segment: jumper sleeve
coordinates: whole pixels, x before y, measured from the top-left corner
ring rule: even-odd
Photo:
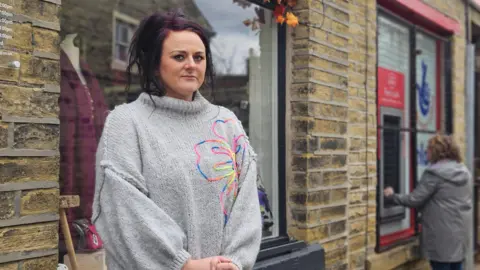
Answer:
[[[94,223],[103,241],[108,256],[107,261],[112,260],[126,269],[151,270],[163,269],[180,270],[191,255],[186,250],[186,235],[170,216],[149,198],[145,180],[142,175],[142,160],[138,135],[131,117],[125,109],[121,107],[109,114],[100,142],[97,153],[97,174],[94,207]]]
[[[391,201],[395,204],[413,208],[420,208],[424,206],[424,205],[430,198],[435,192],[437,188],[437,179],[431,175],[428,171],[423,173],[422,178],[417,187],[411,193],[402,195],[398,194],[394,194],[387,199]]]
[[[256,156],[252,148],[248,146],[243,164],[241,164],[241,173],[239,179],[239,192],[233,206],[225,228],[222,253],[225,257],[230,258],[235,265],[241,270],[248,270],[252,269],[256,260],[259,251],[262,235],[262,228],[261,215],[256,182],[257,177]]]

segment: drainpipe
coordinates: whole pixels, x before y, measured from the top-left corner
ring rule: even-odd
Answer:
[[[465,164],[474,176],[474,158],[475,140],[474,136],[475,122],[474,118],[475,110],[475,97],[474,84],[475,78],[475,45],[471,43],[471,35],[469,9],[471,0],[464,0],[465,8],[465,28],[466,44],[465,67],[465,87],[465,133],[466,143]],[[465,262],[465,269],[470,270],[474,270],[474,226],[474,216],[472,211],[471,227],[469,230],[469,238],[471,241],[468,246]],[[474,202],[473,198],[475,198],[474,194],[474,190],[472,187],[472,210],[474,207]]]

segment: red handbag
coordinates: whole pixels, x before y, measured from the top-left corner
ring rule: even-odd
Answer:
[[[85,219],[74,220],[73,225],[79,236],[79,240],[77,246],[77,250],[82,251],[89,251],[87,252],[95,251],[99,249],[103,248],[103,242],[100,237],[95,227],[89,220]]]

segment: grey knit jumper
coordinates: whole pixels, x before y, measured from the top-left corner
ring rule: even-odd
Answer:
[[[107,256],[108,270],[155,270],[164,269],[180,270],[189,258],[197,259],[220,255],[230,258],[241,270],[252,269],[261,243],[261,218],[256,183],[256,157],[250,145],[240,122],[232,112],[222,107],[212,105],[197,92],[192,102],[166,97],[153,97],[154,103],[147,94],[141,94],[136,101],[116,107],[108,116],[97,152],[96,185],[92,219],[104,243]]]

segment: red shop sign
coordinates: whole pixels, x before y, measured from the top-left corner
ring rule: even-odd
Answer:
[[[403,73],[402,73],[379,67],[378,70],[378,89],[379,105],[382,106],[396,108],[404,110],[404,77]]]

